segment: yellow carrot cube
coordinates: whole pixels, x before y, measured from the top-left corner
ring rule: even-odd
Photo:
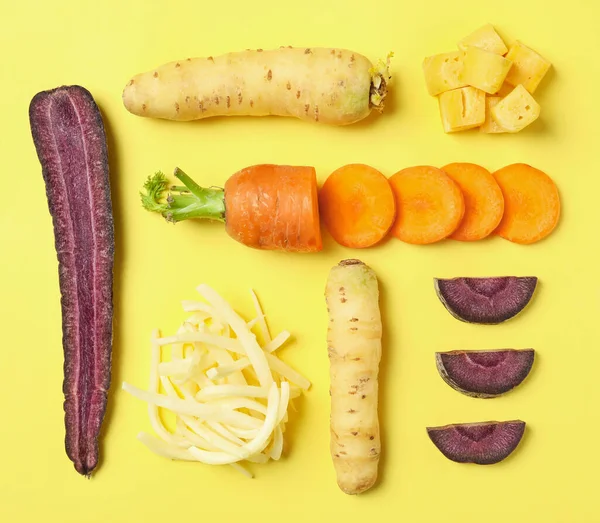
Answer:
[[[458,42],[459,49],[464,50],[471,46],[479,48],[495,54],[502,55],[507,53],[508,49],[502,39],[491,24],[488,24],[475,31]]]
[[[464,65],[461,77],[462,82],[491,94],[495,94],[501,87],[511,67],[512,62],[501,56],[475,47],[468,47],[464,54],[463,59]]]
[[[501,97],[486,97],[486,115],[484,124],[478,130],[483,133],[490,134],[502,133],[506,132],[496,121],[493,117],[491,112],[492,108],[496,106],[502,99]]]
[[[491,114],[495,121],[500,126],[507,132],[513,133],[518,132],[529,125],[539,117],[540,111],[540,106],[526,89],[522,85],[518,85],[513,91],[494,106],[491,110]]]
[[[470,86],[442,93],[438,98],[439,102],[440,113],[445,133],[456,132],[478,127],[484,123],[485,119],[485,92]]]
[[[462,53],[458,50],[453,52],[445,53],[425,58],[423,65],[423,69],[428,92],[432,96],[436,96],[447,91],[465,86],[466,84],[460,80],[460,76],[463,69]]]
[[[515,87],[505,81],[501,87],[493,96],[503,98],[505,97],[513,91],[514,88]]]
[[[543,78],[551,67],[551,63],[536,52],[522,43],[518,41],[512,45],[506,57],[513,62],[513,66],[507,76],[506,81],[511,85],[515,86],[522,84],[529,93],[534,93]]]

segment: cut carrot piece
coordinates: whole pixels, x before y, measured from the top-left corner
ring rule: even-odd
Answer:
[[[320,212],[326,227],[336,242],[344,246],[354,248],[364,248],[372,246],[381,241],[386,235],[394,221],[396,213],[394,194],[386,177],[374,168],[361,164],[350,164],[336,170],[326,180],[320,192]]]
[[[470,163],[452,163],[443,167],[442,170],[452,178],[462,191],[465,205],[465,215],[459,226],[450,238],[461,241],[474,241],[482,239],[490,235],[498,226],[503,216],[504,210],[504,201],[501,189],[495,179],[488,170],[478,165]]]
[[[319,252],[322,248],[318,203],[318,192],[315,168],[307,166],[296,166],[261,164],[242,169],[230,177],[225,184],[226,231],[234,239],[247,246],[268,250],[280,250],[292,252]]]
[[[527,164],[512,164],[495,172],[494,176],[503,193],[505,205],[504,216],[495,233],[512,242],[522,244],[530,244],[538,241],[548,236],[557,225],[560,215],[560,199],[557,187],[547,174]]]
[[[261,164],[245,168],[232,175],[225,183],[224,188],[202,187],[178,167],[173,174],[183,185],[170,186],[164,174],[159,171],[147,179],[141,197],[143,207],[149,211],[159,213],[168,221],[174,223],[189,219],[207,219],[223,222],[230,237],[246,246],[258,249],[308,253],[322,251],[322,244],[318,205],[318,189],[315,168],[307,166],[296,166]]]
[[[392,230],[392,234],[406,243],[419,244],[430,244],[441,240],[452,234],[458,227],[463,217],[465,209],[463,196],[457,184],[445,173],[441,170],[431,166],[418,166],[401,170],[389,179],[396,198],[398,216]]]

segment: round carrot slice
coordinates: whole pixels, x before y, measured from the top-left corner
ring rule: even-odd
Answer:
[[[504,201],[501,189],[491,173],[486,169],[478,165],[470,163],[450,163],[441,169],[452,178],[462,191],[465,204],[465,214],[463,219],[456,231],[450,235],[450,238],[460,241],[478,241],[488,236],[498,227],[504,212]]]
[[[372,167],[361,164],[350,164],[336,170],[328,177],[320,191],[320,213],[326,228],[337,243],[347,247],[356,248],[364,248],[372,246],[381,241],[387,234],[395,219],[396,209],[394,196],[387,178],[381,173]]]
[[[392,230],[392,234],[404,242],[415,244],[430,244],[441,240],[452,234],[458,227],[463,217],[465,209],[463,196],[457,184],[445,173],[441,170],[431,166],[417,166],[401,170],[389,179],[396,198],[398,216]]]
[[[543,172],[527,164],[511,164],[495,172],[494,176],[500,187],[504,197],[505,207],[504,215],[496,231],[498,235],[512,242],[522,244],[530,244],[538,241],[548,236],[557,225],[560,215],[560,199],[557,187],[549,176]]]

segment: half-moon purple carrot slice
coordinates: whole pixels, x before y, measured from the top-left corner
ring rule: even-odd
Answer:
[[[528,375],[533,365],[535,354],[534,349],[502,349],[500,350],[461,350],[436,353],[436,366],[443,380],[455,390],[469,396],[479,398],[491,398],[499,396],[517,387]]]
[[[500,462],[510,455],[518,446],[523,436],[526,425],[522,420],[512,420],[499,422],[495,421],[455,424],[437,427],[428,427],[427,432],[431,440],[444,456],[453,461],[460,463],[472,463],[482,465],[490,465]]]
[[[29,110],[31,130],[45,183],[49,209],[52,216],[59,270],[59,281],[61,296],[64,361],[64,379],[63,383],[66,437],[66,452],[80,474],[89,476],[98,464],[98,438],[106,407],[108,389],[110,384],[112,343],[114,235],[106,140],[102,117],[92,96],[85,88],[78,86],[65,86],[41,92],[32,99]]]
[[[480,324],[499,324],[519,314],[529,303],[534,293],[538,281],[537,277],[498,277],[476,278],[463,277],[448,279],[434,279],[435,289],[439,299],[452,316],[464,322]]]

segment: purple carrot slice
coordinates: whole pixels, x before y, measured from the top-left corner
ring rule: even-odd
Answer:
[[[431,440],[444,456],[453,461],[460,463],[472,463],[482,465],[488,465],[497,463],[503,460],[513,452],[521,441],[526,426],[525,422],[518,420],[500,422],[494,421],[475,423],[454,424],[438,427],[428,427],[427,432]]]
[[[449,312],[456,318],[464,322],[479,324],[499,324],[519,314],[529,304],[537,285],[538,277],[522,277],[509,276],[505,277],[498,277],[476,278],[463,277],[448,279],[434,279],[435,289],[439,299]]]
[[[445,382],[457,391],[469,396],[480,398],[493,398],[508,392],[519,385],[528,375],[533,365],[535,353],[533,349],[503,349],[499,350],[461,350],[436,353],[436,364],[438,371]]]
[[[32,136],[41,165],[50,213],[52,217],[57,255],[61,297],[64,362],[64,379],[63,386],[66,435],[65,439],[66,453],[80,474],[89,476],[98,464],[98,439],[105,412],[111,375],[113,295],[114,233],[105,130],[100,112],[91,94],[82,86],[65,86],[38,93],[31,101],[29,113]]]

